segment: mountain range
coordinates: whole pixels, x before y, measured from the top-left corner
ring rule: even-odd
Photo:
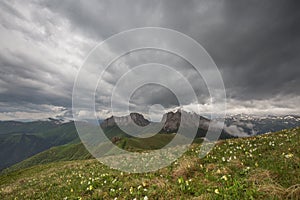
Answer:
[[[288,129],[300,126],[300,116],[294,115],[285,115],[281,116],[271,115],[263,116],[255,115],[240,114],[236,115],[230,115],[225,118],[225,124],[224,129],[228,132],[233,135],[242,136],[246,136],[253,135],[262,134],[270,132],[274,132],[279,131],[284,129]]]
[[[130,115],[121,117],[113,116],[101,121],[100,125],[108,138],[121,147],[125,147],[130,149],[149,149],[163,146],[172,140],[173,134],[177,132],[181,122],[182,131],[188,133],[184,136],[189,136],[189,129],[197,127],[197,133],[196,138],[201,138],[205,137],[208,126],[213,121],[197,114],[178,110],[174,112],[169,112],[163,115],[161,122],[152,122],[146,119],[142,114],[136,113],[131,113]],[[74,144],[71,152],[75,151],[77,144],[81,144],[77,133],[75,125],[73,121],[65,122],[54,119],[49,119],[45,121],[22,122],[16,121],[0,121],[0,170],[1,170],[52,147],[63,145],[69,145]],[[235,137],[242,137],[290,128],[300,126],[300,117],[294,116],[274,116],[258,117],[241,115],[228,116],[225,120],[225,127],[219,139],[225,139]],[[134,137],[125,133],[118,125],[125,127],[129,127],[134,124],[145,128],[145,133],[151,133],[152,129],[159,130],[157,136],[153,136],[148,139],[138,140]],[[147,127],[152,124],[151,128]]]

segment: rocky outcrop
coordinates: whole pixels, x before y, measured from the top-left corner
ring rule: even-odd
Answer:
[[[162,131],[167,132],[177,132],[177,131],[180,125],[181,126],[185,128],[196,127],[206,130],[207,130],[210,122],[210,120],[203,117],[194,113],[189,113],[185,111],[178,110],[175,112],[169,112],[163,115],[162,122],[164,122],[164,125]]]
[[[189,137],[193,137],[196,135],[192,135],[196,129],[197,131],[196,137],[206,137],[207,129],[208,131],[209,125],[214,125],[214,122],[195,113],[191,113],[181,110],[176,110],[178,111],[165,113],[160,123],[154,122],[150,122],[149,120],[145,119],[143,115],[138,113],[132,113],[128,116],[118,117],[113,116],[105,120],[101,124],[101,128],[108,128],[118,126],[126,126],[130,127],[131,125],[146,126],[152,123],[156,126],[161,127],[160,133],[177,133],[180,126],[184,136]],[[233,136],[229,134],[223,130],[220,136],[220,139],[232,138]],[[146,130],[152,132],[150,128]]]
[[[111,117],[106,119],[100,124],[102,128],[105,128],[117,125],[124,126],[128,126],[134,124],[138,125],[139,126],[145,126],[149,124],[150,123],[149,120],[145,119],[143,115],[138,113],[130,113],[130,115],[121,117],[111,116]]]
[[[173,133],[177,131],[180,125],[186,128],[195,127],[195,126],[205,130],[208,128],[210,120],[203,117],[194,113],[189,113],[185,111],[178,110],[175,112],[169,112],[163,115],[163,117],[160,123],[164,123],[162,127],[161,132]],[[139,126],[147,126],[151,122],[146,119],[145,119],[143,115],[138,113],[130,113],[132,114],[126,116],[120,117],[113,116],[104,120],[101,124],[101,127],[104,128],[111,127],[116,125],[123,126],[129,126],[133,124],[135,124]]]

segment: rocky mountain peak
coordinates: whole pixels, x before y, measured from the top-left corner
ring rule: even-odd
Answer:
[[[173,132],[177,131],[180,125],[184,127],[195,127],[195,126],[200,128],[207,129],[209,124],[210,120],[203,117],[195,113],[185,112],[187,111],[181,110],[180,109],[173,112],[172,111],[165,114],[164,115],[162,119],[162,122],[166,122],[164,124],[163,130],[164,130],[167,132]]]
[[[130,115],[120,117],[112,116],[106,119],[100,124],[102,128],[104,128],[117,125],[126,126],[128,126],[134,123],[139,126],[145,126],[149,124],[150,122],[149,120],[145,119],[143,115],[138,113],[130,113]]]

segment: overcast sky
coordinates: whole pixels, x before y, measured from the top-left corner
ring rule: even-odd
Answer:
[[[153,1],[145,0],[73,1],[45,0],[39,1],[35,0],[17,1],[0,1],[0,120],[17,119],[21,120],[36,119],[59,116],[71,117],[72,91],[75,78],[80,67],[89,53],[96,45],[114,34],[133,28],[149,26],[162,27],[177,30],[191,37],[203,46],[210,55],[218,67],[223,78],[227,96],[227,113],[268,114],[300,114],[300,2],[296,0],[246,0],[234,1],[208,0],[204,1],[174,0]],[[110,91],[127,66],[130,70],[134,65],[152,62],[167,64],[175,68],[190,81],[193,88],[197,93],[201,112],[207,112],[210,100],[204,82],[191,70],[192,66],[182,59],[168,53],[147,50],[133,53],[119,60],[107,72],[102,81],[102,86],[97,89],[97,110],[100,118],[104,118],[110,115],[109,103]],[[150,108],[156,111],[162,108],[158,106],[148,107],[154,104],[160,104],[167,109],[175,108],[179,105],[173,93],[167,88],[157,85],[147,85],[140,88],[133,93],[130,103],[132,111],[144,111]],[[192,110],[195,103],[187,96],[183,102],[186,109]],[[175,76],[161,78],[170,79],[170,83],[179,83]],[[148,76],[158,76],[154,72]],[[180,95],[184,96],[184,87]]]

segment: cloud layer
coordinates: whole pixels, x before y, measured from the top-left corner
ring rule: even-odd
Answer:
[[[92,48],[110,36],[117,33],[128,29],[147,26],[164,27],[179,31],[191,37],[201,44],[211,56],[219,68],[225,84],[228,100],[228,113],[300,114],[300,56],[300,24],[299,1],[294,0],[282,1],[278,0],[270,1],[219,1],[215,0],[191,1],[170,0],[164,1],[149,1],[145,0],[127,1],[70,1],[45,0],[41,1],[31,0],[27,1],[0,1],[0,105],[0,120],[13,119],[35,119],[59,115],[70,114],[72,103],[72,88],[77,73],[84,60]],[[97,104],[100,118],[110,116],[109,97],[114,84],[122,74],[135,65],[150,62],[164,63],[172,66],[191,82],[192,86],[197,93],[201,112],[206,114],[210,109],[210,99],[204,81],[195,74],[190,64],[180,58],[165,52],[148,50],[132,53],[125,56],[111,66],[102,80],[103,86],[97,92]],[[179,105],[171,91],[159,86],[148,85],[137,90],[130,101],[132,109],[141,110],[149,108],[154,104],[162,104],[165,109],[173,109]],[[192,110],[197,104],[189,100],[188,95],[184,103],[185,108]],[[153,113],[161,111],[161,107],[152,108]],[[171,77],[164,77],[172,83],[177,84]],[[177,82],[178,86],[184,95],[184,87]],[[107,53],[114,53],[113,48],[109,48]],[[157,76],[154,72],[148,76]]]

